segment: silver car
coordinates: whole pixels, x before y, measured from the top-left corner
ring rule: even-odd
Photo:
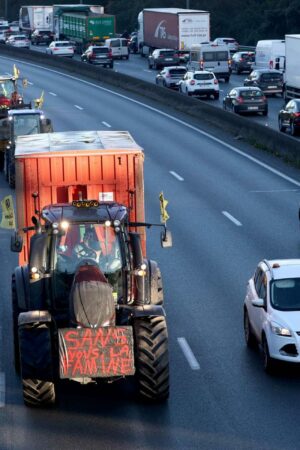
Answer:
[[[166,67],[160,72],[156,75],[156,84],[164,86],[170,88],[178,89],[179,87],[179,83],[182,79],[186,73],[187,71],[186,67],[180,66],[169,66],[171,67]]]

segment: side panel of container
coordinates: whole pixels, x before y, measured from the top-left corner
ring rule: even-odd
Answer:
[[[179,49],[185,49],[190,50],[192,45],[210,41],[210,17],[209,13],[197,13],[183,14],[179,13]]]
[[[144,18],[144,44],[150,47],[157,48],[166,48],[179,49],[179,32],[178,15],[173,13],[166,13],[151,11],[144,10],[143,16]]]
[[[37,206],[40,211],[46,205],[58,203],[66,203],[79,198],[80,192],[83,198],[104,201],[113,201],[132,207],[130,221],[144,221],[144,193],[143,170],[143,154],[114,154],[106,155],[84,156],[81,155],[65,157],[65,156],[23,158],[16,158],[16,176],[17,220],[19,229],[28,226],[32,225],[31,218],[34,214],[34,203],[32,195],[35,191],[39,194]],[[27,235],[23,252],[20,256],[20,264],[26,263],[28,259],[29,235]],[[144,228],[138,229],[142,234],[143,247],[145,253],[145,237]]]
[[[286,90],[286,97],[287,99],[300,97],[300,35],[294,35],[292,36],[286,35],[285,39],[286,55],[286,68],[284,76],[285,76]]]
[[[88,18],[88,23],[87,38],[90,40],[102,40],[114,37],[115,33],[115,16],[104,16],[102,17],[92,17]]]
[[[63,34],[69,38],[72,38],[85,39],[87,35],[87,27],[86,18],[78,16],[66,15],[62,15],[59,20],[59,29],[61,34]]]

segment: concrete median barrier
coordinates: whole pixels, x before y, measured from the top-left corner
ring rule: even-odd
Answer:
[[[89,79],[102,85],[107,84],[115,88],[120,88],[145,97],[171,107],[176,111],[183,112],[191,116],[194,120],[198,120],[200,126],[205,121],[233,134],[237,135],[258,147],[272,152],[293,163],[300,164],[300,141],[293,137],[279,132],[263,125],[256,123],[238,115],[225,111],[210,104],[201,101],[197,99],[182,95],[176,92],[136,78],[107,69],[86,64],[72,59],[52,56],[44,53],[25,49],[17,49],[4,45],[0,45],[0,56],[9,57],[16,60],[21,59],[27,62],[32,62],[40,65],[65,71],[75,76],[78,75]]]

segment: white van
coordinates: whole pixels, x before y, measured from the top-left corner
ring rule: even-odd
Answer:
[[[128,59],[129,57],[129,53],[128,42],[126,38],[111,38],[105,40],[105,46],[111,47],[113,59],[121,59],[123,58]]]
[[[255,63],[252,69],[269,69],[284,70],[285,62],[285,40],[261,40],[257,42],[255,54]]]
[[[217,79],[224,79],[226,83],[230,80],[231,68],[230,52],[227,45],[223,44],[219,45],[211,43],[202,43],[200,44],[195,44],[191,46],[190,59],[187,65],[189,70],[203,70],[210,71],[214,73]]]

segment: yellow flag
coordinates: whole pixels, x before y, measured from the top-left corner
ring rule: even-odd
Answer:
[[[15,79],[18,79],[20,74],[19,68],[18,70],[16,66],[14,63],[13,70],[13,74]]]
[[[1,228],[12,229],[16,229],[14,209],[13,200],[13,199],[11,195],[7,195],[9,196],[4,197],[2,201],[1,200],[2,212],[2,219],[0,225]]]
[[[35,99],[34,101],[35,107],[36,109],[40,109],[42,106],[44,102],[44,91],[42,91],[42,93],[40,97],[40,98]]]
[[[169,216],[166,210],[166,206],[168,205],[168,201],[164,198],[163,193],[162,191],[159,196],[160,203],[161,221],[163,223],[165,223],[169,218]]]

